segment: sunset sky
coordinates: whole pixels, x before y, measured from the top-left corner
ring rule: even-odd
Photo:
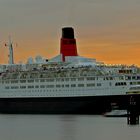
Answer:
[[[71,26],[75,29],[75,36],[77,40],[78,51],[79,55],[86,57],[95,58],[99,61],[102,61],[109,64],[118,64],[122,63],[132,65],[130,64],[135,64],[140,66],[140,0],[0,0],[0,64],[7,63],[8,61],[8,49],[4,45],[8,40],[9,34],[12,38],[14,46],[14,54],[15,62],[17,63],[21,61],[24,62],[30,57],[34,57],[40,55],[46,58],[50,58],[55,56],[59,54],[59,47],[62,27]]]

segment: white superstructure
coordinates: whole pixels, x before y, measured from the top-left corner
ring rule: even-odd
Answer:
[[[53,97],[88,96],[95,96],[112,95],[135,94],[140,94],[140,69],[134,66],[125,66],[121,65],[119,66],[115,65],[109,66],[103,64],[99,64],[95,62],[89,62],[89,60],[86,62],[80,62],[80,56],[78,62],[49,62],[40,64],[36,63],[32,64],[18,65],[14,64],[15,65],[0,65],[0,97],[8,97],[6,98],[13,97]]]

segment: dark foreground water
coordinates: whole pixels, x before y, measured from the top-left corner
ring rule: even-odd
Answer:
[[[139,125],[133,126],[128,126],[127,123],[126,118],[107,118],[102,116],[74,115],[0,115],[0,140],[139,140],[140,138],[140,127]]]

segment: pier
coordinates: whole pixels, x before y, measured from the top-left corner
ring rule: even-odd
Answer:
[[[128,125],[135,125],[139,124],[139,114],[136,100],[134,96],[131,96],[130,99],[127,111],[127,121]]]

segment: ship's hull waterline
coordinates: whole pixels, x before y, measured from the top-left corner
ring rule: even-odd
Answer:
[[[78,97],[56,97],[47,98],[49,97],[27,98],[0,98],[0,113],[5,113],[12,114],[16,113],[17,114],[103,114],[103,113],[111,110],[111,104],[117,104],[119,107],[119,109],[127,109],[127,108],[129,104],[130,95],[121,95],[117,96],[98,96]],[[140,99],[140,95],[133,95],[133,97],[135,97],[137,102],[137,106],[140,106],[139,103]]]

